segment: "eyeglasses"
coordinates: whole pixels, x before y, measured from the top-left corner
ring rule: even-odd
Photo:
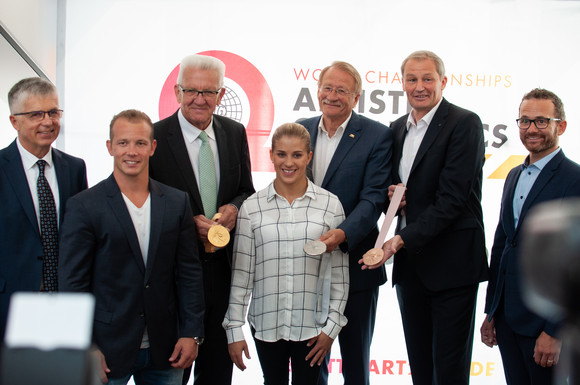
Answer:
[[[43,120],[45,116],[45,114],[48,114],[49,118],[56,120],[61,118],[62,116],[63,110],[59,109],[52,109],[54,110],[44,111],[34,111],[12,114],[16,116],[27,115],[28,119],[32,121],[38,122]]]
[[[552,121],[561,121],[561,119],[544,118],[542,117],[540,118],[532,119],[524,118],[516,119],[517,124],[520,129],[526,130],[530,127],[532,123],[534,123],[537,129],[544,129],[548,127],[551,120]]]
[[[189,97],[193,98],[197,98],[198,94],[199,95],[206,99],[210,99],[213,97],[217,96],[221,90],[221,88],[217,90],[213,91],[214,90],[202,90],[204,91],[193,89],[188,89],[184,88],[180,85],[179,84],[179,88],[183,94]]]
[[[328,86],[324,86],[319,88],[319,92],[320,91],[325,94],[331,94],[334,90],[338,96],[346,96],[352,94],[353,94],[353,92],[346,90],[342,88],[335,88]]]

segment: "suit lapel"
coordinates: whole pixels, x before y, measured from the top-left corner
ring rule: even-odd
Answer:
[[[524,217],[529,209],[533,204],[538,196],[557,172],[559,164],[561,163],[564,157],[563,151],[561,150],[553,159],[548,162],[538,176],[531,189],[527,196],[521,211],[516,232],[520,229],[521,225],[524,221]]]
[[[169,146],[179,168],[186,182],[189,193],[198,207],[203,213],[203,207],[200,194],[194,172],[191,163],[185,142],[176,112],[173,116],[174,118],[174,124],[170,125],[168,131],[168,137],[167,137]]]
[[[410,175],[412,175],[415,169],[439,135],[444,124],[445,124],[446,120],[449,110],[449,103],[444,99],[443,99],[432,120],[428,127],[424,137],[420,145],[411,168]]]
[[[226,188],[227,183],[225,181],[221,181],[221,177],[227,175],[227,169],[231,163],[230,160],[230,154],[228,150],[228,143],[227,134],[221,123],[214,116],[213,121],[213,126],[217,144],[219,161],[220,175],[220,182],[218,187],[217,206],[216,210],[221,206],[221,202],[224,202],[223,196],[227,193]]]
[[[108,203],[114,215],[120,224],[125,234],[136,262],[141,272],[145,275],[145,266],[139,243],[132,220],[120,190],[112,174],[106,181],[107,197]]]
[[[149,242],[147,264],[146,269],[145,282],[149,279],[156,257],[162,231],[166,202],[166,198],[156,182],[150,179],[149,187],[150,187],[151,210],[150,227],[150,238]]]
[[[515,192],[515,188],[519,179],[522,170],[520,165],[509,178],[506,182],[506,188],[505,199],[502,203],[503,207],[501,216],[505,222],[503,227],[506,234],[511,240],[515,232],[515,227],[513,209],[513,200]]]
[[[330,180],[340,167],[340,166],[347,156],[351,148],[360,138],[360,127],[358,115],[353,110],[351,118],[347,126],[332,158],[329,165],[323,181],[321,187],[325,188]]]
[[[320,119],[322,119],[322,115],[317,119],[312,119],[313,125],[306,127],[309,132],[311,141],[311,151],[314,153],[318,136],[318,127],[320,123]],[[312,168],[315,154],[312,159],[307,166],[306,173],[308,178],[312,181],[314,181],[313,174],[313,170]],[[301,123],[303,122],[298,122]]]
[[[397,176],[397,178],[394,182],[401,182],[401,177],[399,174],[400,161],[401,161],[403,145],[407,133],[406,124],[408,117],[408,113],[403,119],[400,127],[395,132],[395,140],[396,146],[394,146],[393,163],[392,174]]]
[[[8,148],[5,154],[5,159],[6,163],[5,168],[7,178],[10,182],[23,209],[38,236],[40,236],[38,221],[30,190],[20,155],[15,140]]]
[[[58,186],[59,194],[59,198],[61,203],[59,213],[59,223],[63,222],[65,209],[64,204],[67,198],[71,196],[71,187],[69,178],[66,176],[70,175],[69,164],[63,160],[62,155],[59,151],[52,149],[52,157],[55,169]]]

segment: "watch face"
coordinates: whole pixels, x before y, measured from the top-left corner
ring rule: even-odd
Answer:
[[[194,339],[197,344],[197,345],[201,345],[203,343],[204,339],[205,338],[199,337],[194,337]]]

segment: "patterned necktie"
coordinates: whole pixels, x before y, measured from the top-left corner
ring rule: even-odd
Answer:
[[[58,258],[58,231],[56,209],[54,198],[47,180],[45,177],[44,172],[46,161],[42,160],[38,160],[37,164],[39,169],[39,174],[37,182],[37,190],[39,202],[40,220],[41,239],[44,256],[43,261],[43,291],[53,292],[58,290],[57,272]]]
[[[217,206],[217,181],[214,157],[214,155],[210,145],[208,136],[206,132],[203,131],[198,135],[202,142],[199,152],[199,182],[200,190],[205,216],[210,219],[215,215]]]

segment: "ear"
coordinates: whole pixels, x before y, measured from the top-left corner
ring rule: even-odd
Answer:
[[[444,90],[446,86],[447,82],[447,76],[444,76],[442,80],[441,90]]]
[[[273,157],[273,152],[271,147],[269,151],[271,162],[272,160],[272,164],[274,162]]]
[[[562,135],[565,131],[567,126],[567,121],[563,120],[563,121],[558,122],[557,132],[558,136]]]
[[[182,102],[182,94],[178,84],[175,84],[174,87],[174,91],[176,98],[177,101],[180,105]]]
[[[14,115],[10,115],[9,118],[12,125],[15,130],[19,131],[19,127],[17,117]]]
[[[222,99],[225,94],[226,90],[225,87],[222,87],[219,94],[218,95],[217,104],[215,105],[220,105]]]
[[[106,143],[107,148],[110,155],[113,156],[112,149],[112,145],[110,140],[107,140]]]
[[[355,97],[355,101],[354,106],[356,106],[359,100],[361,94],[360,93]]]
[[[154,139],[152,143],[151,152],[150,150],[150,155],[149,155],[150,157],[153,156],[157,145],[157,141]]]

